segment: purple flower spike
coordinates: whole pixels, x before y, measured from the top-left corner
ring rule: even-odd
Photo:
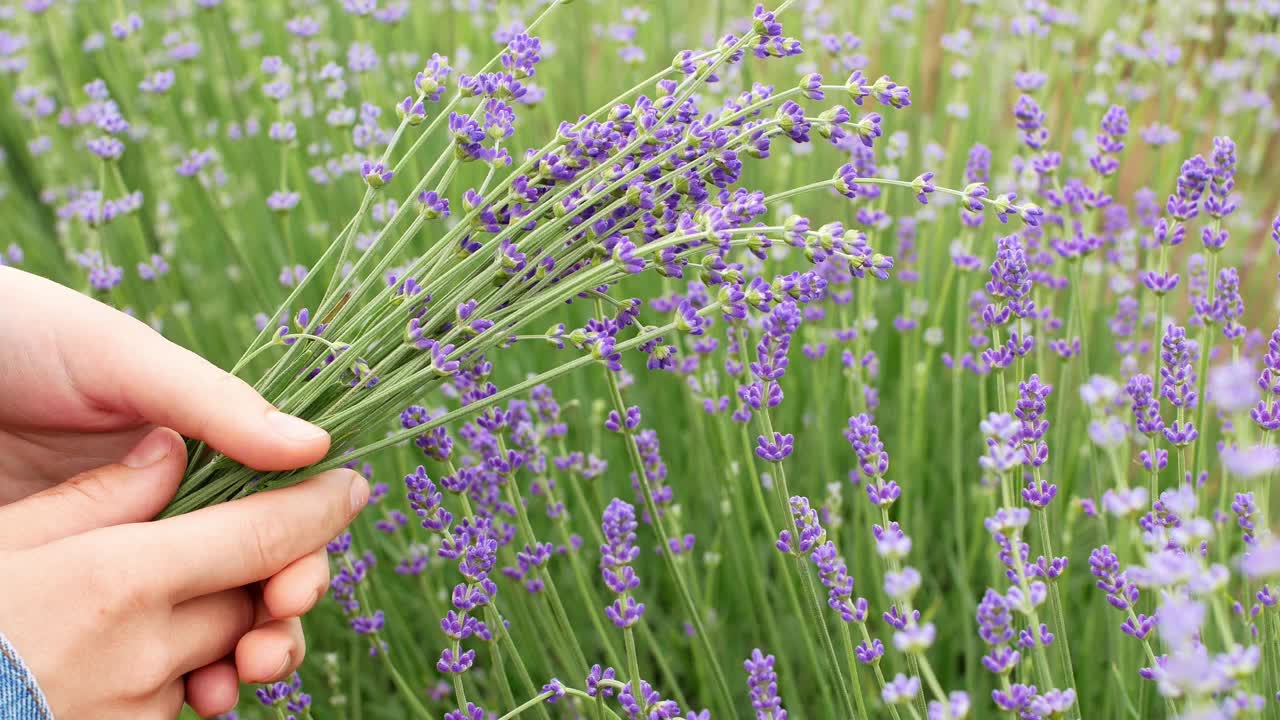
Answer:
[[[1089,562],[1091,572],[1097,579],[1096,586],[1107,594],[1107,600],[1114,607],[1120,610],[1126,610],[1137,605],[1139,597],[1138,587],[1127,581],[1126,574],[1122,571],[1118,558],[1107,545],[1092,551]]]
[[[639,586],[639,580],[630,564],[639,556],[639,549],[635,544],[637,523],[633,506],[615,497],[603,513],[602,526],[605,543],[600,547],[601,555],[600,567],[606,584],[619,598],[611,605],[605,608],[606,615],[618,628],[632,627],[644,614],[645,606],[629,594]]]
[[[992,301],[982,311],[983,321],[988,325],[1003,325],[1015,318],[1026,318],[1036,311],[1035,304],[1030,298],[1032,281],[1022,240],[1017,234],[999,239],[996,258],[989,270],[990,278],[985,289]]]
[[[861,471],[870,478],[881,478],[888,472],[889,458],[879,437],[879,429],[865,413],[849,418],[845,437],[852,447],[857,457]]]
[[[1043,440],[1049,429],[1049,423],[1044,417],[1046,406],[1045,400],[1052,391],[1052,386],[1040,382],[1038,375],[1033,374],[1029,380],[1019,384],[1019,398],[1015,406],[1014,416],[1021,422],[1015,441],[1023,448],[1025,464],[1035,467],[1041,467],[1048,459],[1048,446]]]
[[[1196,375],[1193,362],[1199,351],[1196,343],[1188,339],[1185,328],[1169,323],[1161,344],[1161,395],[1175,407],[1186,410],[1197,406]]]
[[[1166,205],[1166,211],[1175,219],[1184,224],[1199,215],[1199,203],[1211,174],[1211,169],[1202,156],[1197,155],[1184,162],[1180,169],[1175,192],[1169,196]]]
[[[782,552],[800,556],[808,555],[825,541],[826,533],[820,522],[817,512],[813,510],[808,499],[802,496],[795,496],[790,499],[792,519],[792,527],[781,532],[775,546]]]
[[[748,674],[748,685],[751,704],[756,713],[756,718],[771,718],[775,720],[786,720],[788,716],[777,691],[777,675],[773,668],[774,664],[774,655],[763,655],[759,649],[754,649],[749,659],[744,662],[744,668]]]
[[[1131,399],[1131,405],[1137,430],[1147,436],[1152,437],[1163,432],[1164,426],[1163,420],[1160,414],[1159,405],[1154,396],[1154,384],[1151,378],[1146,375],[1139,374],[1132,377],[1126,386],[1126,391]]]
[[[1015,105],[1014,112],[1017,126],[1021,133],[1024,144],[1032,150],[1041,150],[1048,141],[1048,131],[1044,126],[1047,118],[1034,99],[1027,95],[1021,95]]]
[[[1271,335],[1267,344],[1267,352],[1263,354],[1262,360],[1263,368],[1257,379],[1257,386],[1265,395],[1250,411],[1250,417],[1263,431],[1270,432],[1280,429],[1280,326]],[[1277,218],[1277,233],[1280,234],[1280,218]]]
[[[452,514],[443,507],[443,495],[437,489],[436,484],[427,476],[424,466],[418,466],[415,472],[404,479],[407,490],[410,507],[421,519],[422,527],[435,533],[444,533],[452,521]]]

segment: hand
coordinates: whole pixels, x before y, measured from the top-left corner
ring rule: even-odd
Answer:
[[[163,426],[204,441],[239,462],[260,470],[290,470],[318,461],[328,450],[329,438],[322,429],[276,410],[248,385],[187,350],[169,342],[145,324],[68,288],[9,267],[0,266],[0,398],[0,505],[36,492],[86,470],[117,461],[153,427]]]
[[[155,429],[161,425],[205,441],[220,452],[259,470],[298,468],[322,458],[330,443],[323,430],[276,410],[245,383],[224,372],[198,356],[167,341],[144,324],[67,288],[12,268],[0,267],[0,397],[0,504],[31,496],[19,505],[0,507],[10,519],[19,507],[26,514],[32,501],[66,503],[67,510],[38,523],[25,522],[18,540],[0,540],[0,551],[37,548],[104,528],[151,519],[170,500],[181,473],[180,453],[171,452],[162,464],[166,471],[111,468],[129,453],[134,463]],[[297,616],[310,607],[313,589],[327,585],[328,564],[318,543],[266,583],[255,614],[261,625],[233,644],[236,655],[190,672],[185,685],[192,706],[204,714],[216,714],[234,693],[238,680],[260,683],[291,671],[301,661],[304,648]],[[16,602],[31,593],[22,584],[5,582],[0,604]],[[11,637],[19,631],[8,613],[0,613],[0,631]],[[161,576],[183,568],[157,565],[152,571]],[[228,534],[229,538],[253,543],[252,534]],[[285,673],[273,674],[288,654]],[[34,626],[44,632],[57,622]],[[26,598],[24,606],[35,607],[35,598]],[[55,682],[46,672],[42,685]],[[183,566],[195,560],[169,560]],[[170,431],[161,436],[178,440]],[[71,597],[90,597],[79,591]]]
[[[186,465],[185,447],[177,433],[163,428],[153,431],[119,463],[92,470],[54,488],[0,508],[0,574],[6,581],[0,596],[0,628],[35,675],[58,720],[110,719],[173,720],[185,701],[205,717],[227,711],[238,701],[238,681],[265,682],[283,677],[296,668],[305,649],[297,617],[311,608],[327,586],[328,570],[323,548],[368,501],[368,483],[350,470],[329,471],[296,485],[160,521],[146,522],[171,498]],[[245,587],[263,581],[260,594]]]

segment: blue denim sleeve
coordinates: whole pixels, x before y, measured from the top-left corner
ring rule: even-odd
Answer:
[[[31,672],[23,662],[15,649],[1,633],[0,635],[0,720],[52,720],[52,713]]]

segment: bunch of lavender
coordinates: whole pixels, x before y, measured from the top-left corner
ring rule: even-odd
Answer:
[[[578,297],[606,297],[608,287],[649,267],[671,278],[697,272],[719,289],[717,302],[687,315],[741,314],[747,281],[731,259],[736,248],[753,252],[775,240],[803,243],[814,262],[835,256],[855,275],[880,274],[892,263],[859,240],[759,223],[767,205],[792,193],[767,196],[736,187],[744,155],[767,157],[775,138],[807,143],[811,129],[836,142],[855,135],[871,145],[881,117],[873,112],[856,125],[841,106],[810,118],[793,98],[822,97],[810,80],[786,92],[759,85],[707,115],[694,105],[693,94],[722,68],[742,62],[748,52],[763,58],[796,54],[799,42],[784,36],[774,14],[758,6],[750,33],[726,36],[713,51],[681,53],[673,69],[656,75],[657,94],[614,104],[560,127],[553,141],[528,153],[516,167],[502,143],[514,133],[515,111],[509,102],[526,92],[521,81],[534,75],[540,58],[538,39],[522,32],[478,75],[458,75],[456,93],[436,110],[436,119],[419,133],[426,103],[443,101],[449,68],[436,60],[416,80],[417,93],[398,106],[402,119],[377,161],[367,161],[360,170],[368,186],[357,215],[290,294],[286,308],[318,277],[329,276],[317,311],[272,318],[237,367],[276,347],[282,354],[255,386],[284,410],[310,418],[329,431],[338,447],[354,439],[368,421],[486,360],[485,353],[530,337],[518,332],[549,308]],[[447,127],[454,149],[421,178],[362,255],[349,266],[357,229],[379,193],[387,191],[398,167],[391,159],[401,140],[417,135],[407,157],[436,130]],[[220,457],[208,458],[196,453],[188,479],[167,512],[175,513],[291,481],[292,475],[259,476]],[[548,379],[594,359],[616,370],[623,351],[632,349],[664,353],[661,336],[677,327],[673,322],[624,340],[590,326],[543,336],[558,345],[571,344],[585,355],[541,376]],[[839,89],[860,105],[868,97],[895,108],[908,104],[906,90],[885,78],[869,84],[856,71]],[[465,214],[425,252],[394,268],[414,238],[454,212],[455,202]],[[459,167],[474,161],[489,165],[485,181],[452,203],[446,194]],[[850,164],[827,183],[846,193],[860,184],[897,181],[860,177]],[[1038,214],[1001,198],[993,203],[1001,214],[1015,210],[1031,222]],[[410,430],[357,448],[360,454],[389,445],[409,435]],[[466,412],[477,412],[504,396],[476,396]],[[986,194],[972,187],[961,194],[978,211]],[[457,416],[437,417],[412,430],[415,435]],[[935,189],[926,178],[911,185],[922,195]]]

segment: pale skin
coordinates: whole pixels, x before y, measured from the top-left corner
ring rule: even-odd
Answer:
[[[263,683],[286,677],[301,663],[306,649],[299,618],[321,598],[330,578],[324,544],[342,531],[368,500],[369,485],[354,472],[328,471],[295,485],[163,521],[151,521],[175,493],[187,460],[181,436],[197,438],[240,462],[260,470],[289,470],[319,461],[330,447],[325,431],[277,411],[246,384],[124,314],[62,286],[12,268],[0,267],[0,578],[0,629],[33,671],[58,720],[172,719],[185,703],[206,718],[232,709],[241,683]]]

